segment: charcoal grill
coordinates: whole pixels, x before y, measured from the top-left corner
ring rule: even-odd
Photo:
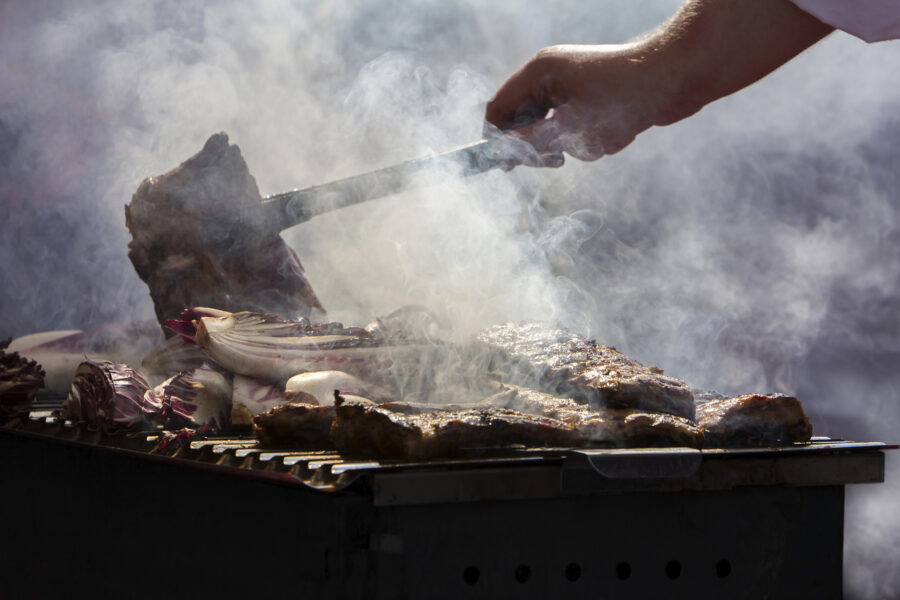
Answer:
[[[158,453],[160,434],[111,435],[35,412],[23,428],[0,430],[3,515],[7,521],[1,565],[6,597],[51,598],[91,593],[93,597],[346,598],[753,598],[841,598],[844,485],[883,481],[885,444],[815,438],[808,444],[774,448],[721,450],[506,448],[428,462],[359,460],[329,452],[296,452],[260,448],[250,436],[177,441]]]

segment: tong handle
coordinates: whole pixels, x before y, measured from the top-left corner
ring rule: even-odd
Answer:
[[[482,140],[440,154],[414,159],[380,169],[331,182],[272,195],[265,198],[263,203],[253,208],[253,214],[244,215],[244,223],[254,224],[271,233],[279,232],[304,222],[317,215],[396,193],[427,184],[412,177],[417,173],[441,164],[461,164],[461,175],[468,176],[484,172],[499,166],[489,153],[493,140]]]

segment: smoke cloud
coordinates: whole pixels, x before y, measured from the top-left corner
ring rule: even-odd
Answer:
[[[900,422],[900,117],[900,42],[868,45],[838,32],[761,82],[675,125],[646,132],[627,151],[588,165],[572,160],[560,170],[525,170],[435,181],[434,185],[316,218],[284,234],[300,256],[329,317],[356,324],[405,304],[424,304],[463,335],[487,323],[536,318],[563,324],[703,388],[726,392],[779,391],[799,395],[820,434],[850,439],[897,441]],[[224,129],[240,147],[264,195],[311,185],[479,139],[483,106],[503,79],[542,46],[557,43],[622,42],[659,24],[678,8],[678,0],[496,3],[483,0],[356,2],[157,2],[8,2],[0,4],[0,272],[0,337],[154,317],[149,295],[127,260],[123,207],[144,177],[164,173],[201,148],[208,135]],[[900,575],[893,569],[900,535],[900,468],[890,456],[886,484],[849,489],[846,516],[846,597],[898,598]]]

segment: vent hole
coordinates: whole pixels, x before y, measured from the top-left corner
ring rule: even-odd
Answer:
[[[520,583],[524,583],[528,581],[531,576],[531,572],[530,568],[526,565],[520,565],[516,567],[514,574],[516,580]]]
[[[630,563],[626,562],[620,562],[616,567],[616,574],[619,580],[623,581],[629,579],[632,573],[632,569]]]
[[[565,570],[565,576],[568,581],[574,582],[581,578],[582,570],[579,564],[575,563],[570,563]]]
[[[727,578],[731,574],[732,568],[730,561],[726,559],[721,559],[716,565],[716,573],[719,578]]]
[[[464,582],[470,585],[474,585],[479,580],[480,576],[480,570],[475,566],[469,566],[465,568],[463,575]]]
[[[679,578],[682,572],[682,567],[680,562],[676,560],[672,560],[667,563],[665,570],[667,577],[674,580]]]

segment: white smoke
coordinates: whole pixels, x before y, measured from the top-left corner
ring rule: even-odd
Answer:
[[[900,182],[897,147],[900,142],[900,43],[867,44],[837,33],[766,79],[674,126],[648,131],[624,152],[589,165],[571,161],[557,172],[526,169],[455,179],[314,219],[286,233],[330,316],[353,324],[409,303],[424,304],[465,332],[484,324],[520,318],[545,318],[583,332],[696,385],[726,392],[781,391],[800,395],[819,433],[837,437],[897,440],[900,421]],[[107,321],[153,318],[152,304],[126,257],[122,208],[144,177],[165,172],[198,150],[209,135],[224,129],[242,151],[264,195],[322,182],[476,140],[480,136],[483,105],[503,79],[544,44],[624,41],[659,24],[679,6],[679,0],[497,3],[486,0],[438,0],[411,2],[156,2],[0,3],[0,278],[0,337],[48,329],[83,328]],[[896,597],[900,581],[891,564],[900,529],[894,505],[900,473],[892,461],[884,485],[852,488],[846,509],[846,596],[856,598]]]

